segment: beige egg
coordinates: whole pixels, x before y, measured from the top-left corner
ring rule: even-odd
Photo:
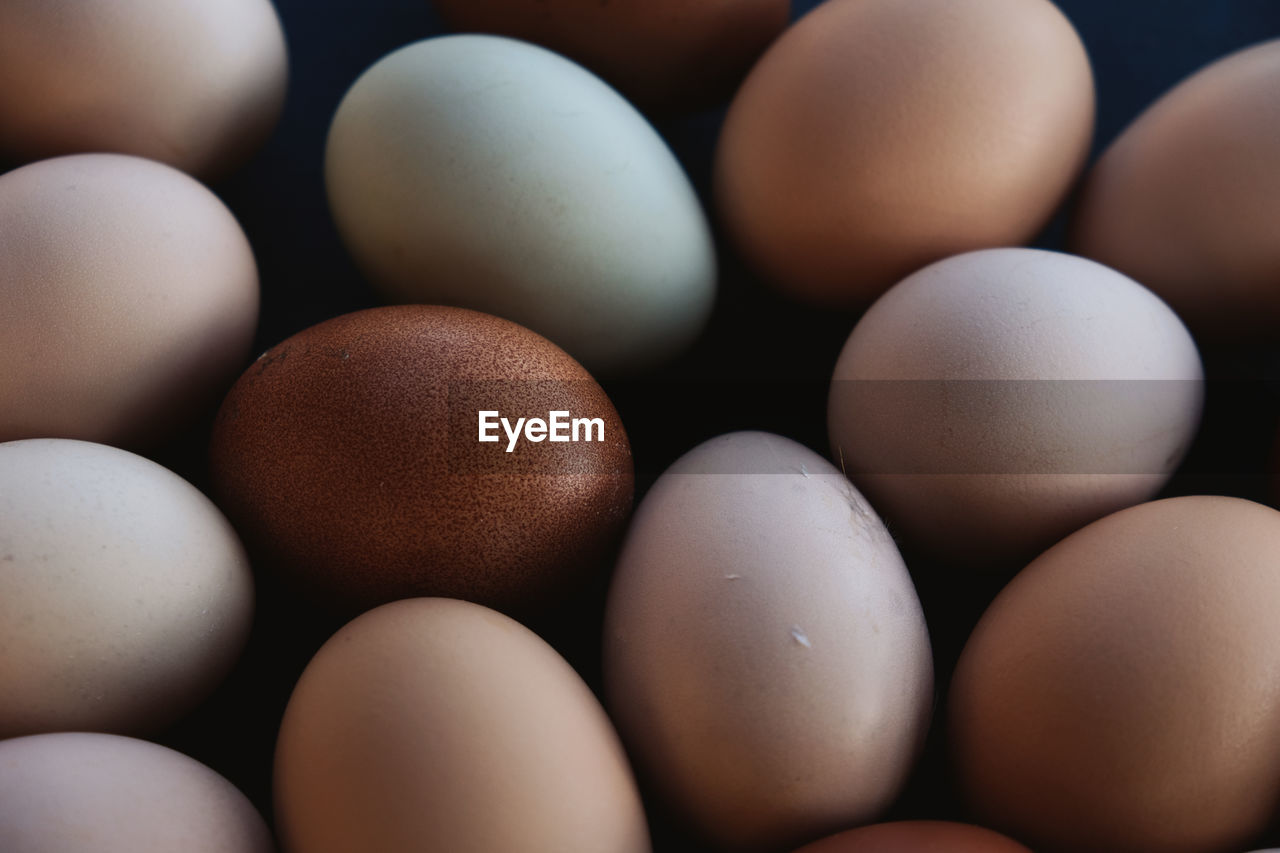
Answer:
[[[1093,523],[1051,548],[1022,571],[987,610],[964,649],[951,688],[949,729],[957,776],[980,821],[1020,839],[1037,851],[1102,851],[1106,853],[1227,853],[1243,849],[1273,821],[1280,792],[1280,691],[1276,679],[1280,660],[1280,512],[1235,497],[1176,497],[1129,508]]]
[[[411,850],[454,851],[543,851],[559,853],[649,853],[649,834],[636,786],[620,742],[598,701],[570,666],[535,634],[511,619],[479,605],[451,599],[423,598],[394,602],[365,613],[336,633],[311,660],[289,702],[278,738],[275,767],[276,820],[284,848],[291,853],[400,853]]]
[[[286,44],[273,4],[267,0],[9,0],[0,5],[0,80],[10,81],[0,89],[0,154],[24,162],[63,154],[105,151],[132,154],[158,160],[204,178],[221,176],[238,165],[262,143],[278,119],[284,101],[287,73]]]
[[[0,176],[0,335],[8,352],[0,371],[0,441],[33,437],[75,438],[133,447],[149,445],[177,430],[218,399],[249,359],[259,306],[258,278],[251,246],[231,213],[213,193],[183,173],[153,161],[113,154],[86,154],[41,161]]]
[[[275,849],[264,821],[245,796],[224,778],[192,758],[153,743],[114,735],[71,732],[22,737],[0,742],[0,850],[10,853],[270,853]]]
[[[638,372],[675,357],[688,347],[706,325],[714,298],[718,266],[711,232],[698,199],[681,166],[656,130],[614,90],[582,67],[546,49],[508,38],[459,34],[412,43],[380,59],[356,81],[339,106],[327,140],[325,171],[330,206],[343,240],[371,281],[391,300],[468,307],[514,321],[552,340],[595,374]]]
[[[797,845],[877,817],[901,791],[927,732],[933,698],[930,641],[919,602],[898,550],[876,514],[838,470],[811,450],[781,436],[747,431],[714,438],[688,452],[658,479],[638,509],[619,559],[606,610],[604,665],[609,708],[640,770],[666,801],[719,849],[771,851]]]
[[[734,243],[761,274],[792,296],[817,303],[865,305],[905,275],[943,257],[965,251],[1026,243],[1045,225],[1082,168],[1093,135],[1094,99],[1091,69],[1078,35],[1054,4],[1045,0],[837,0],[820,4],[779,37],[753,69],[732,103],[720,139],[715,164],[717,208]]]
[[[948,561],[978,566],[1019,565],[1070,532],[1107,513],[1150,498],[1162,487],[1184,456],[1198,429],[1204,393],[1203,370],[1195,344],[1177,316],[1155,295],[1127,277],[1084,258],[1032,249],[1001,249],[969,253],[934,264],[900,282],[872,306],[855,327],[837,362],[830,391],[828,416],[832,455],[903,539]]]
[[[203,494],[173,473],[141,457],[110,447],[71,440],[35,439],[0,444],[0,680],[0,738],[67,729],[147,734],[177,719],[209,694],[231,669],[248,638],[255,593],[246,555],[229,523]]]
[[[1090,173],[1074,221],[1072,249],[1107,264],[1139,280],[1169,302],[1199,336],[1214,339],[1276,337],[1280,322],[1280,239],[1275,225],[1280,213],[1280,103],[1275,94],[1280,85],[1280,39],[1235,53],[1194,74],[1152,105],[1107,150]]]

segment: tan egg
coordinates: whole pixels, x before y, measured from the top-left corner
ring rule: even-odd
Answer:
[[[1027,242],[1044,226],[1083,166],[1092,135],[1094,108],[1092,74],[1083,46],[1067,19],[1048,0],[835,0],[819,5],[777,40],[751,72],[732,104],[721,135],[715,163],[716,204],[731,237],[759,272],[798,299],[833,305],[865,304],[910,272],[954,253]]]
[[[1016,577],[988,609],[964,649],[951,688],[949,729],[958,780],[981,822],[1025,840],[1038,851],[1205,853],[1239,851],[1267,827],[1280,800],[1280,687],[1275,679],[1280,663],[1280,513],[1258,504],[1227,497],[1180,497],[1131,507],[1091,524],[1045,552]]]
[[[1072,249],[1133,276],[1168,301],[1200,337],[1232,340],[1242,335],[1276,337],[1280,323],[1280,237],[1275,224],[1280,215],[1280,106],[1274,94],[1280,85],[1280,41],[1271,41],[1226,57],[1191,76],[1151,106],[1108,149],[1090,173],[1074,220]]]
[[[622,746],[596,698],[568,664],[537,636],[511,619],[480,606],[451,599],[409,599],[370,610],[343,628],[320,649],[296,686],[283,719],[275,760],[275,814],[284,849],[293,853],[400,853],[411,850],[466,851],[544,851],[553,853],[648,853],[650,845],[644,813]]]
[[[996,567],[1019,565],[1070,532],[1107,513],[1150,498],[1163,486],[1184,456],[1198,429],[1204,394],[1203,369],[1194,342],[1176,315],[1151,292],[1119,273],[1080,257],[1031,249],[998,249],[969,253],[938,262],[895,285],[858,322],[837,361],[830,390],[828,417],[832,454],[903,539],[952,563]]]
[[[191,758],[154,743],[113,735],[71,732],[23,737],[0,742],[0,849],[8,853],[269,853],[275,849],[266,824],[245,796],[223,777]]]
[[[10,0],[0,5],[0,78],[10,82],[0,89],[0,154],[25,161],[73,153],[104,151],[132,154],[158,160],[204,178],[221,176],[241,163],[263,142],[277,120],[283,104],[287,74],[286,48],[279,20],[270,0]]]
[[[0,443],[0,682],[0,738],[59,730],[88,730],[143,734],[155,731],[179,718],[209,694],[232,668],[249,636],[255,594],[246,555],[229,523],[203,494],[173,473],[141,457],[111,447],[57,438]]]
[[[1030,853],[1028,848],[994,831],[971,825],[943,821],[921,820],[878,824],[844,832],[806,846],[794,853]]]
[[[658,479],[637,511],[620,556],[606,608],[604,671],[610,710],[638,765],[668,803],[720,849],[774,850],[876,818],[901,791],[928,729],[932,699],[932,663],[928,633],[915,589],[890,535],[862,496],[822,457],[787,438],[746,431],[715,438],[689,451]]]
[[[591,0],[434,0],[434,5],[453,28],[469,31],[490,32],[535,42],[573,58],[599,74],[643,107],[677,109],[704,106],[730,94],[752,63],[789,21],[790,0]]]
[[[248,359],[258,316],[259,297],[257,273],[251,246],[231,213],[213,193],[183,173],[150,160],[111,154],[85,154],[38,162],[0,176],[0,302],[0,335],[8,354],[0,371],[0,440],[34,437],[66,437],[134,447],[152,444],[176,431],[200,411],[212,405]]]

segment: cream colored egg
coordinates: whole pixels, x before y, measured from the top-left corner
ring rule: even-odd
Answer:
[[[246,555],[234,531],[212,502],[184,480],[153,462],[119,449],[72,440],[34,439],[0,444],[0,678],[0,737],[68,729],[146,734],[174,721],[208,695],[232,668],[248,638],[255,592]]]
[[[618,563],[607,604],[604,655],[606,687],[611,712],[643,776],[719,850],[780,850],[877,817],[899,794],[926,735],[933,700],[930,643],[919,601],[898,551],[878,516],[835,467],[812,451],[780,436],[745,431],[717,437],[691,450],[659,478],[637,510]]]
[[[174,433],[216,402],[248,360],[259,309],[258,277],[251,246],[231,213],[213,193],[185,174],[157,162],[115,154],[84,154],[37,162],[0,176],[0,335],[7,355],[0,367],[0,440],[36,437],[74,438],[133,447],[152,444]]]
[[[245,796],[228,781],[196,760],[154,743],[113,735],[72,732],[21,737],[0,742],[0,849],[8,853],[270,853],[275,849],[266,824]]]
[[[829,429],[832,454],[902,538],[949,561],[976,565],[1015,564],[1103,514],[1148,499],[1167,481],[1187,450],[1198,428],[1204,391],[1202,366],[1194,342],[1176,315],[1155,295],[1127,277],[1084,258],[1030,249],[1000,249],[965,254],[934,264],[900,282],[872,306],[855,327],[836,364],[829,397]]]
[[[8,0],[0,5],[0,95],[0,153],[26,161],[72,153],[110,151],[155,159],[206,179],[221,176],[240,164],[262,143],[278,119],[286,93],[287,59],[284,38],[273,4],[265,0]]]
[[[339,106],[327,141],[326,178],[332,212],[346,245],[373,282],[393,301],[453,304],[505,317],[549,338],[597,374],[639,370],[675,356],[692,342],[709,317],[716,281],[716,259],[709,227],[693,189],[671,151],[641,115],[603,82],[571,61],[531,44],[499,37],[468,35],[436,38],[411,44],[381,59],[358,79]]]
[[[338,631],[311,660],[290,698],[277,743],[274,781],[277,827],[288,853],[403,853],[410,850],[575,853],[650,853],[649,835],[639,796],[620,742],[598,701],[572,668],[541,639],[512,619],[476,604],[451,599],[423,598],[398,601],[367,612]]]

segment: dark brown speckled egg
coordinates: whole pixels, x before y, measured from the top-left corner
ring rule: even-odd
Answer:
[[[216,419],[210,461],[214,492],[260,562],[276,568],[322,603],[348,611],[421,594],[461,598],[510,611],[523,611],[549,600],[606,559],[629,515],[633,497],[633,467],[628,438],[609,398],[583,367],[545,338],[507,320],[464,309],[417,305],[376,308],[345,315],[304,330],[263,354],[233,386]]]

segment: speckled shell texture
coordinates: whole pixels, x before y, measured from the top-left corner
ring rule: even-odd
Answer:
[[[210,452],[216,496],[247,538],[252,551],[344,610],[417,595],[455,596],[510,610],[532,605],[606,556],[630,512],[634,473],[626,434],[608,397],[581,366],[547,340],[511,322],[469,310],[431,306],[395,306],[350,313],[303,331],[266,352],[237,382],[218,413]],[[478,444],[477,411],[485,407],[505,416],[541,416],[555,409],[605,420],[604,442],[522,444],[514,454],[505,454],[505,443]]]

